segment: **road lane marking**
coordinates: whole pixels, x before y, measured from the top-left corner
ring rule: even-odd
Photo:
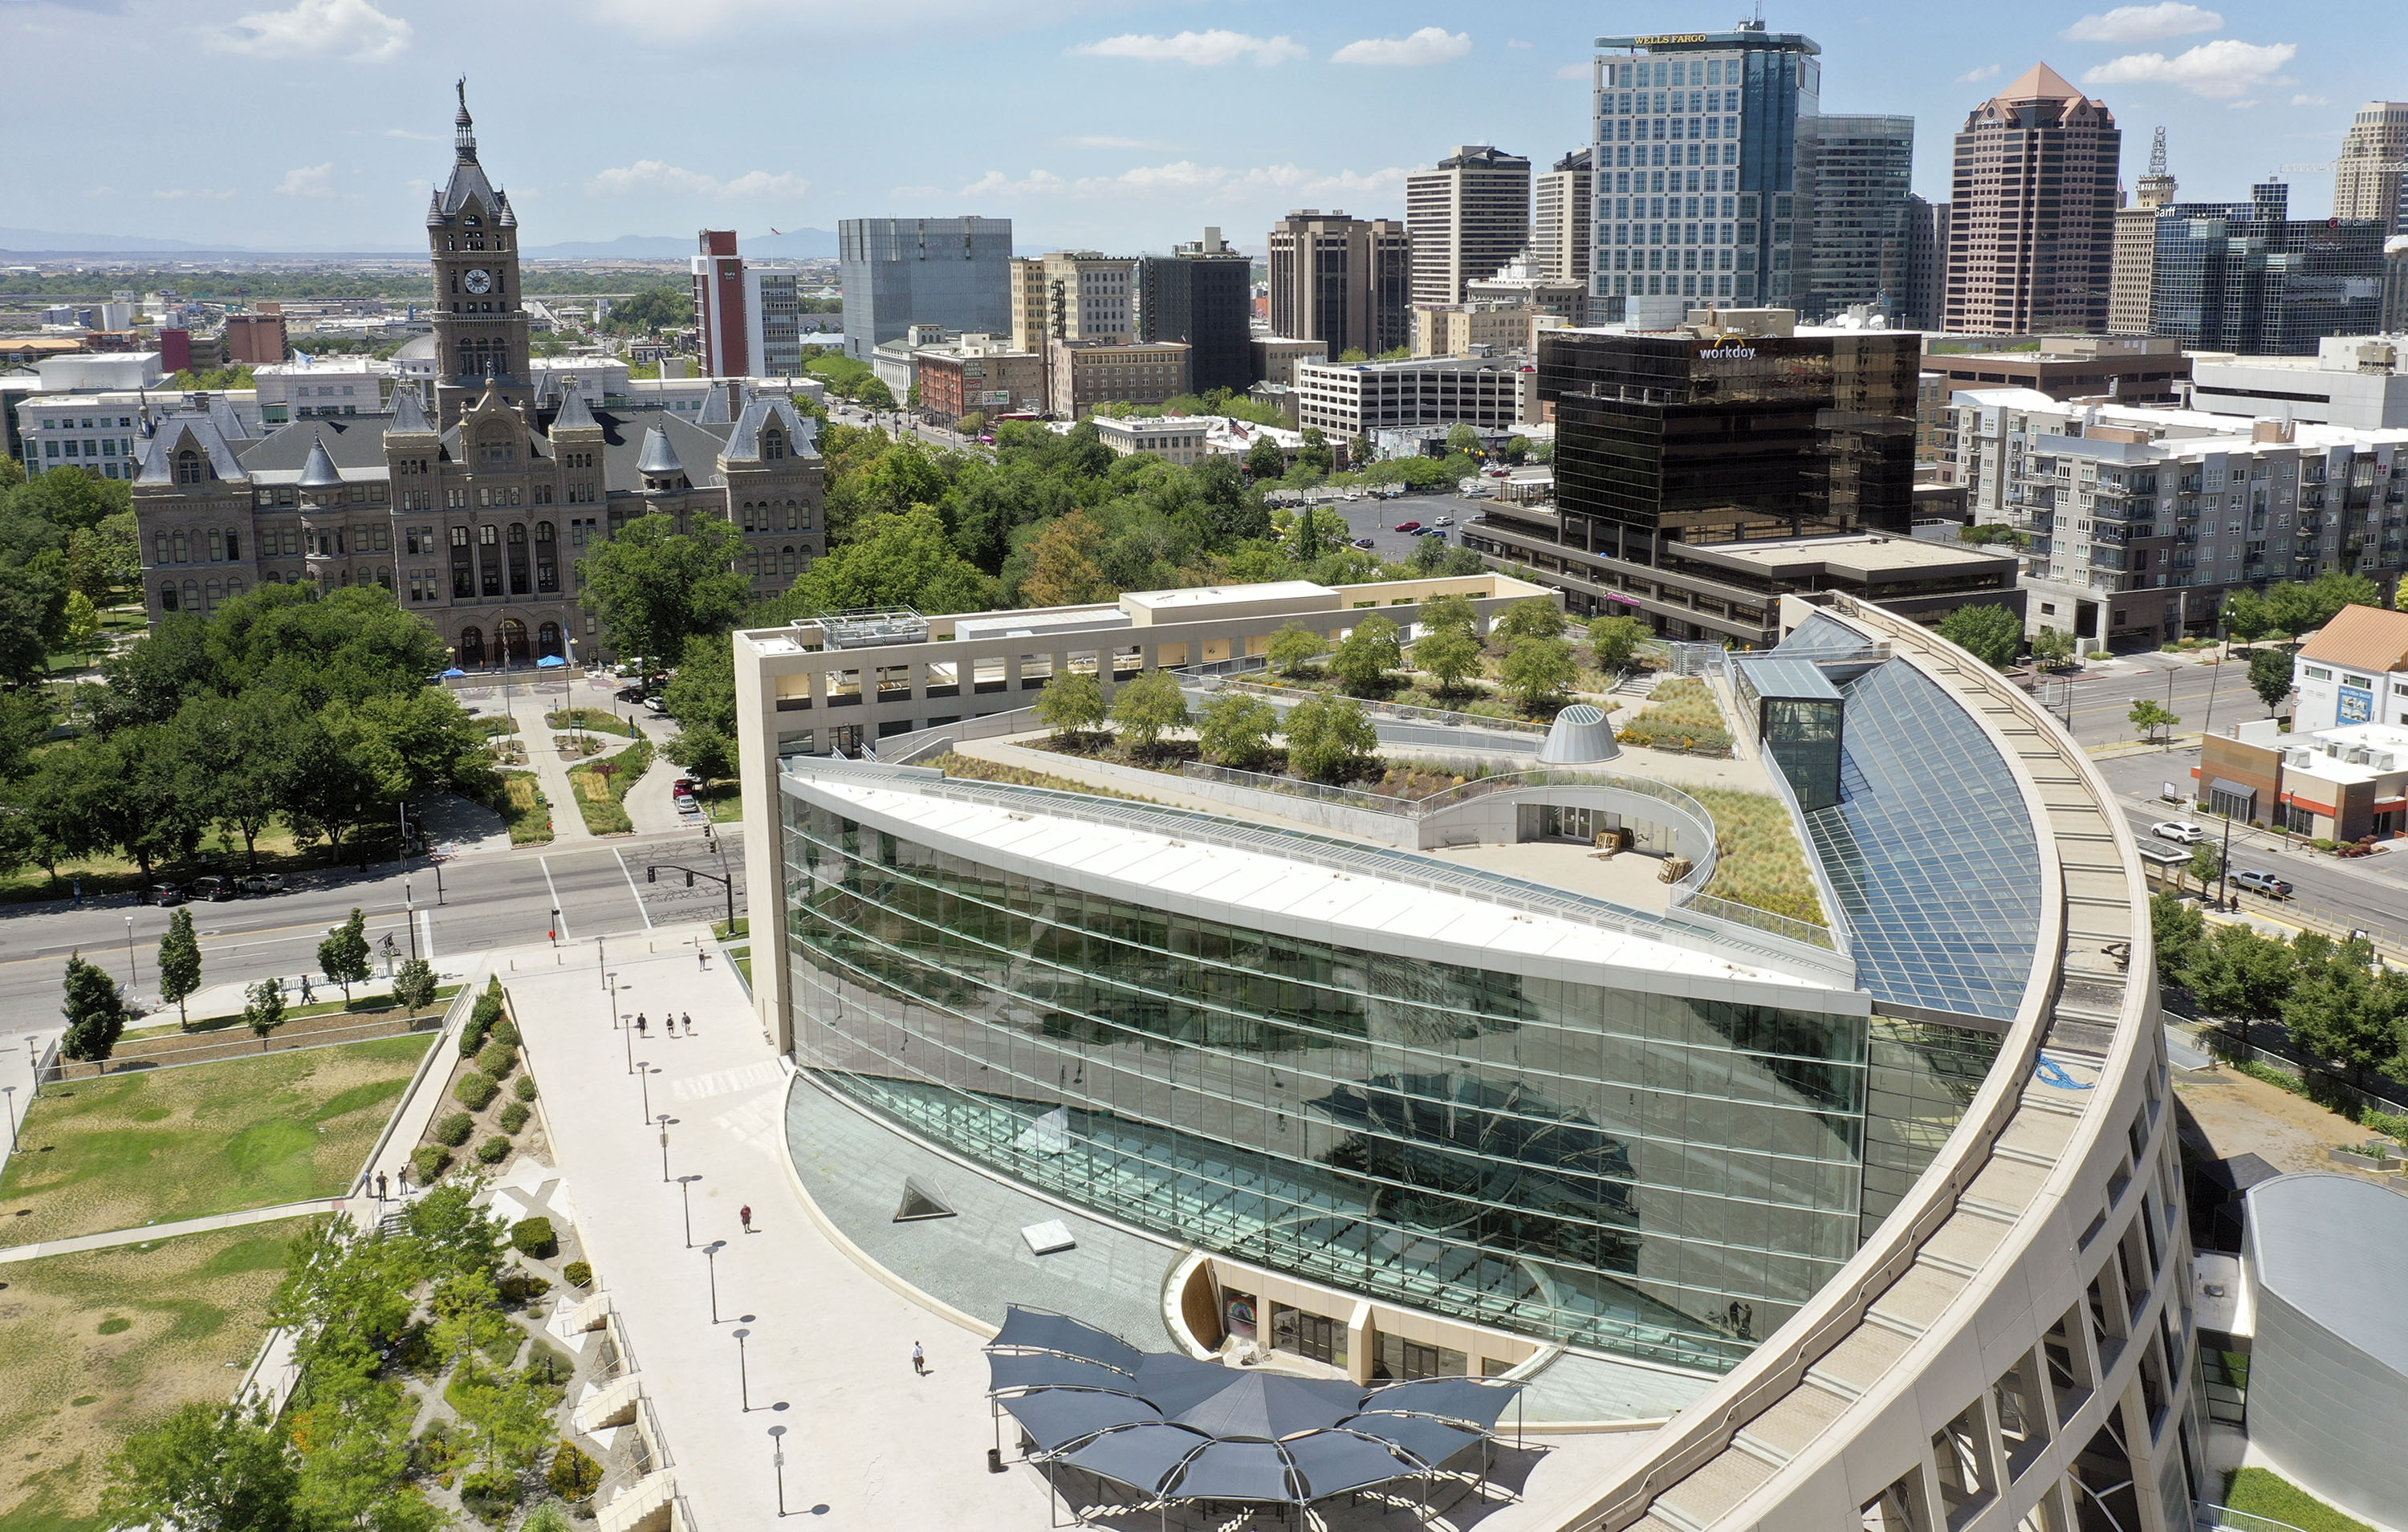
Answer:
[[[632,872],[627,866],[623,853],[614,849],[613,854],[617,859],[624,875],[639,913],[642,917],[646,930],[653,929],[653,924],[645,907],[641,895],[633,879]]]
[[[553,923],[552,931],[555,939],[570,939],[560,897],[553,882],[548,857],[538,857],[551,900]]]

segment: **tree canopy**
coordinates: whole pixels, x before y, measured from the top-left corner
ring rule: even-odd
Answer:
[[[692,516],[687,531],[680,533],[671,518],[655,515],[628,523],[609,539],[595,546],[577,566],[585,581],[580,603],[597,615],[607,642],[622,655],[640,655],[657,666],[682,653],[690,637],[725,631],[749,604],[749,580],[735,571],[735,560],[743,548],[743,533],[721,517]]]

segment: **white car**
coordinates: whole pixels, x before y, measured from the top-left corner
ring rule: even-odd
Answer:
[[[2150,834],[2156,838],[2183,844],[2195,844],[2203,838],[2206,832],[2201,825],[2187,822],[2159,822],[2150,825]]]
[[[1455,524],[1454,518],[1441,515],[1436,519],[1433,524],[1438,527],[1448,527]]]

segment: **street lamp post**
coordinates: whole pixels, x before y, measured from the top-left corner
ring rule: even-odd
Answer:
[[[787,1428],[782,1425],[774,1425],[767,1429],[773,1442],[773,1468],[776,1474],[779,1515],[781,1519],[787,1513],[784,1504],[782,1476],[783,1457],[781,1438]]]
[[[129,979],[128,987],[129,996],[134,989],[138,986],[138,974],[136,969],[134,938],[134,917],[129,914],[124,917],[129,966]]]
[[[681,1189],[685,1247],[693,1249],[691,1232],[690,1185],[702,1178],[696,1174],[689,1174],[676,1178]]]
[[[639,1090],[642,1108],[641,1120],[650,1124],[652,1116],[649,1110],[648,1076],[652,1071],[647,1061],[633,1061],[639,1082]]]
[[[420,956],[414,902],[409,881],[406,878],[404,886],[406,920],[412,961],[417,961]]]
[[[738,1345],[739,1366],[739,1392],[742,1412],[749,1412],[749,1378],[746,1362],[745,1341],[750,1331],[740,1326],[732,1332]]]
[[[17,1140],[16,1122],[13,1111],[13,1095],[16,1088],[14,1085],[0,1086],[0,1096],[7,1097],[7,1109],[8,1141],[12,1152]]]
[[[710,1242],[702,1249],[708,1262],[710,1299],[713,1324],[720,1323],[716,1306],[715,1269],[715,1256],[727,1243],[723,1239]]]
[[[633,1075],[636,1070],[636,1064],[632,1057],[632,1038],[634,1034],[632,1027],[626,1024],[627,1019],[623,1013],[620,1018],[626,1060],[626,1072]]]
[[[668,1173],[668,1145],[669,1141],[668,1127],[676,1119],[664,1112],[657,1120],[659,1126],[659,1142],[662,1153],[663,1181],[667,1184],[672,1179]]]

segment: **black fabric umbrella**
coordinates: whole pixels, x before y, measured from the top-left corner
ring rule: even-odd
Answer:
[[[1098,1364],[1048,1353],[1018,1354],[989,1353],[992,1392],[1044,1387],[1069,1387],[1096,1389],[1127,1394],[1141,1393],[1137,1378]]]
[[[1287,1458],[1278,1443],[1267,1441],[1215,1440],[1188,1460],[1169,1492],[1182,1498],[1296,1502],[1302,1497],[1290,1471]]]
[[[1005,1324],[989,1346],[991,1350],[1048,1351],[1101,1364],[1132,1374],[1146,1355],[1115,1336],[1065,1316],[1014,1306],[1010,1307]]]
[[[1058,1456],[1060,1460],[1154,1495],[1183,1462],[1211,1443],[1211,1438],[1183,1426],[1163,1424],[1140,1424],[1100,1434]]]
[[[1072,1389],[1044,1389],[1001,1398],[1000,1402],[1045,1453],[1054,1453],[1068,1444],[1110,1428],[1162,1420],[1158,1410],[1148,1402],[1126,1396]]]
[[[1465,1447],[1480,1440],[1484,1433],[1469,1431],[1426,1418],[1385,1414],[1354,1416],[1345,1423],[1346,1428],[1393,1444],[1431,1468],[1437,1468]]]
[[[1283,1444],[1297,1470],[1304,1477],[1310,1498],[1320,1498],[1419,1472],[1420,1465],[1404,1459],[1389,1444],[1340,1430],[1315,1431]]]
[[[1367,1396],[1361,1408],[1365,1412],[1390,1412],[1429,1416],[1468,1424],[1484,1432],[1491,1430],[1518,1392],[1518,1385],[1501,1385],[1462,1378],[1416,1380],[1378,1388]]]

